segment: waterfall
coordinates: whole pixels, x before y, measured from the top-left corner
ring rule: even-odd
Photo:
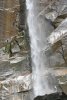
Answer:
[[[26,0],[26,5],[28,14],[27,16],[27,20],[29,28],[29,33],[31,44],[30,42],[31,50],[32,66],[32,73],[33,87],[34,95],[35,97],[39,95],[51,94],[52,93],[57,92],[56,83],[55,78],[53,74],[53,70],[50,68],[49,63],[49,57],[46,56],[45,51],[47,44],[46,39],[47,41],[47,38],[49,35],[53,30],[54,29],[50,22],[46,19],[44,15],[39,15],[39,14],[43,8],[40,4],[40,0]]]

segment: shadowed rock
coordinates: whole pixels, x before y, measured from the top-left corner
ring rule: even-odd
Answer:
[[[67,100],[67,95],[66,94],[62,92],[61,94],[57,93],[55,93],[47,95],[42,96],[38,96],[33,100]]]

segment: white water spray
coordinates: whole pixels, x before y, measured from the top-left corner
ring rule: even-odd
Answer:
[[[27,18],[29,29],[29,33],[31,44],[31,49],[32,65],[32,72],[33,86],[34,94],[35,96],[49,94],[56,92],[57,92],[56,86],[55,83],[55,77],[53,75],[52,71],[49,67],[49,62],[47,56],[45,55],[46,41],[47,38],[50,32],[51,33],[53,31],[53,27],[51,25],[48,21],[48,20],[45,19],[44,15],[42,15],[38,16],[38,15],[42,9],[41,9],[42,7],[40,5],[40,0],[26,0],[26,4],[28,12],[28,16]]]

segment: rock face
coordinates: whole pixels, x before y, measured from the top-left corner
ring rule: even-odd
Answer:
[[[27,48],[25,37],[25,33],[23,32],[22,32],[25,28],[25,23],[26,17],[25,19],[26,13],[25,4],[25,0],[0,0],[0,99],[3,100],[3,99],[6,100],[32,100],[32,98],[30,99],[29,95],[30,97],[29,90],[30,92],[32,88],[31,71],[31,67],[29,61],[29,50],[25,48]],[[12,57],[9,57],[9,53],[8,55],[10,44],[12,48],[11,49],[12,53],[13,53]],[[23,36],[18,35],[18,33],[21,34],[23,34]],[[17,35],[17,39],[13,38]],[[7,39],[8,41],[10,43],[7,43]],[[6,50],[8,52],[5,52],[5,48]]]
[[[55,31],[54,29],[54,33],[53,31],[48,39],[48,42],[52,45],[58,41],[60,40],[67,35],[67,27],[66,26],[67,22],[67,18],[62,22],[61,23],[56,29]]]
[[[67,100],[67,95],[63,94],[65,93],[58,94],[60,93],[53,93],[55,94],[51,94],[43,96],[39,96],[34,99],[35,100]]]
[[[23,91],[21,92],[26,91],[28,91],[32,89],[32,83],[31,74],[27,74],[29,75],[19,76],[18,76],[14,78],[10,78],[6,80],[0,82],[0,86],[2,90],[2,94],[5,90],[6,94],[11,94],[19,92]],[[5,95],[5,94],[4,93],[4,95]]]
[[[0,35],[1,33],[0,41],[0,43],[2,39],[3,41],[5,38],[9,38],[14,35],[16,35],[17,32],[16,27],[18,24],[18,19],[20,19],[16,17],[18,17],[18,12],[20,7],[19,0],[12,0],[14,1],[8,0],[0,0]]]
[[[9,58],[8,54],[5,54],[2,50],[1,48],[0,50],[0,54],[1,52],[0,57],[0,97],[5,99],[6,100],[13,100],[13,99],[15,100],[17,97],[17,99],[21,98],[20,100],[24,100],[22,94],[23,96],[24,95],[23,92],[30,91],[32,88],[31,72],[30,68],[31,69],[30,65],[29,67],[29,61],[28,54],[27,54],[23,56],[19,54],[17,54],[14,56],[10,58]],[[11,94],[20,93],[18,92],[22,92],[21,96],[17,94],[18,95],[13,95]],[[29,95],[28,93],[26,94],[25,92],[25,97],[24,98]],[[22,98],[20,97],[22,96]]]
[[[32,90],[31,73],[31,67],[29,63],[29,58],[28,53],[24,54],[24,53],[21,54],[19,47],[15,47],[16,48],[12,49],[12,52],[17,54],[9,59],[9,55],[4,53],[3,50],[4,49],[0,49],[0,95],[0,100],[33,100],[33,94],[31,88]],[[10,41],[10,37],[16,35],[18,32],[18,27],[20,32],[21,31],[26,28],[26,7],[25,0],[0,0],[0,47],[3,47],[3,43],[2,43],[5,38],[9,38]],[[49,41],[53,44],[57,39],[56,37],[55,36],[57,35],[57,37],[60,35],[60,38],[58,38],[59,39],[60,39],[64,36],[67,34],[66,23],[67,25],[67,19],[65,19],[67,16],[67,0],[40,0],[40,5],[41,7],[40,12],[37,17],[41,15],[43,15],[47,18],[49,22],[53,24],[53,21],[55,24],[55,21],[59,23],[59,25],[61,21],[62,23],[61,24],[57,29],[52,32],[52,35],[50,32],[50,37],[48,38],[55,37],[53,39],[54,41],[53,41],[49,39]],[[67,100],[67,96],[64,94],[61,95],[63,96],[59,96],[59,94],[50,94],[50,95],[42,97],[40,96],[34,99],[35,100],[56,100],[54,99],[61,100]],[[53,53],[50,59],[50,63],[52,67],[54,67],[56,63],[58,68],[58,63],[64,63],[64,62],[61,56],[55,53],[54,55]],[[62,40],[65,45],[64,44],[65,53],[66,55],[67,49],[67,39],[64,39]],[[66,86],[67,88],[67,84],[66,82],[64,87],[64,84],[61,85],[64,89],[65,92],[67,92],[67,90],[65,91]],[[55,19],[59,16],[58,20]],[[6,4],[3,6],[4,2]],[[62,30],[64,30],[63,34],[62,31]],[[66,68],[66,65],[62,65],[65,66]],[[63,20],[64,20],[63,23],[62,20]],[[58,35],[58,32],[60,34]],[[19,57],[18,55],[19,52]],[[61,64],[60,66],[62,67]],[[61,14],[61,18],[60,16]],[[19,18],[20,16],[20,20]],[[19,24],[18,22],[19,20]]]
[[[26,20],[26,6],[25,2],[27,1],[23,0],[19,0],[20,5],[20,9],[19,13],[20,17],[19,22],[20,20],[19,25],[19,31],[21,31],[25,28]]]
[[[26,92],[16,93],[15,93],[11,95],[3,96],[5,95],[0,96],[0,100],[33,100],[33,96],[31,91]]]

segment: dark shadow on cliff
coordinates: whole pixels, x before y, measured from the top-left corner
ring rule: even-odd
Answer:
[[[55,93],[47,95],[42,96],[38,96],[33,100],[67,100],[67,95],[63,92],[61,93]]]

